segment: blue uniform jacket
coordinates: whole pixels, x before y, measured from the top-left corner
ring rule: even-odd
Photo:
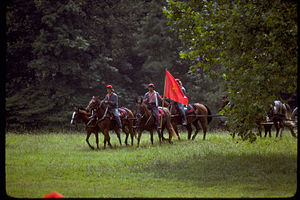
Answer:
[[[111,93],[113,94],[109,96],[108,94],[106,95],[103,101],[108,101],[109,107],[110,108],[118,108],[118,95],[115,93]]]

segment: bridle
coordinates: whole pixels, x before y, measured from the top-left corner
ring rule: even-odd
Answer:
[[[79,120],[82,120],[80,116],[82,114],[79,112],[79,108],[78,110],[74,111],[72,116],[71,123],[72,125],[74,121],[75,122],[77,123],[81,121]],[[75,118],[75,117],[77,113],[78,116]]]
[[[142,112],[140,112],[136,114],[137,121],[139,124],[140,120],[141,120],[146,116],[147,110],[146,111],[145,109],[143,114],[140,113]],[[146,122],[144,126],[146,126],[151,118],[152,117],[151,113],[150,115]],[[141,104],[142,106],[142,103],[138,103]]]

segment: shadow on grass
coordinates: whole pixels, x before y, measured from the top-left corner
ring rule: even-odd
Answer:
[[[297,186],[297,155],[271,154],[266,155],[253,153],[235,154],[225,154],[209,153],[205,155],[199,155],[195,154],[183,157],[181,161],[174,161],[174,163],[170,157],[169,161],[156,160],[141,168],[136,168],[131,172],[138,173],[142,172],[144,173],[151,174],[155,178],[161,178],[169,180],[173,180],[179,182],[190,182],[194,185],[201,187],[209,187],[220,186],[229,187],[233,185],[244,185],[248,187],[244,190],[262,190],[267,188],[271,188],[275,190],[285,190],[281,185],[292,185]]]

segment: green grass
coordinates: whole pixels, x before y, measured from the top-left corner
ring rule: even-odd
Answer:
[[[85,141],[85,134],[50,133],[46,134],[24,134],[6,133],[5,150],[6,192],[10,197],[27,198],[39,198],[52,191],[60,192],[66,197],[200,197],[292,197],[297,191],[297,139],[292,138],[290,134],[286,132],[282,140],[273,138],[265,138],[256,140],[253,144],[232,139],[228,134],[216,133],[208,133],[207,140],[202,141],[202,134],[198,135],[195,141],[188,141],[186,135],[182,135],[182,141],[174,140],[174,144],[163,143],[159,146],[157,135],[154,136],[155,141],[153,147],[150,143],[150,138],[149,134],[143,134],[140,149],[136,151],[136,139],[133,147],[124,145],[120,147],[115,134],[111,134],[113,149],[103,150],[103,135],[100,136],[100,150],[90,150]],[[90,143],[95,146],[95,137],[91,136]],[[122,143],[125,138],[122,134]]]

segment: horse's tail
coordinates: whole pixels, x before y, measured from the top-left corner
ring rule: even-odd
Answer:
[[[206,108],[208,112],[208,115],[212,115],[211,114],[211,112],[207,105],[204,105]],[[212,117],[210,116],[208,118],[207,116],[208,124],[212,121]]]
[[[284,105],[286,109],[285,115],[286,119],[291,120],[292,111],[289,105],[288,104],[284,104]]]
[[[163,108],[166,115],[166,127],[170,135],[175,138],[178,139],[178,136],[175,131],[172,125],[171,120],[171,115],[170,111],[166,108],[166,109]]]
[[[296,107],[293,111],[291,115],[291,119],[294,120],[295,120],[295,117],[297,114],[298,107]]]

